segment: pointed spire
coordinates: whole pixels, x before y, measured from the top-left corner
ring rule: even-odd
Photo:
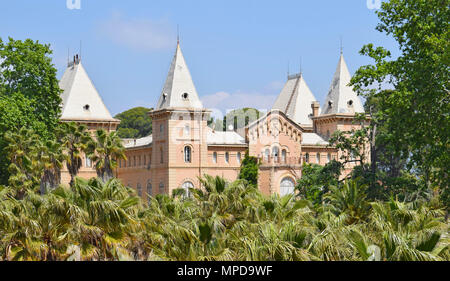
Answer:
[[[178,42],[175,54],[172,61],[169,72],[156,108],[157,109],[182,107],[183,108],[194,108],[201,109],[203,106],[199,98],[181,49],[179,42]]]
[[[62,78],[59,83],[59,87],[63,90],[62,96],[62,113],[61,120],[80,121],[98,120],[99,121],[110,121],[114,122],[118,120],[113,118],[103,102],[93,83],[92,82],[79,59],[78,54],[74,58],[74,62],[69,64]]]
[[[287,79],[289,79],[290,73],[290,63],[288,59],[287,68]]]
[[[350,113],[363,113],[364,109],[361,101],[357,94],[353,90],[351,86],[348,86],[351,80],[351,76],[344,58],[343,54],[341,54],[336,71],[333,78],[330,88],[325,101],[323,114]]]
[[[312,114],[311,103],[317,100],[309,88],[302,74],[299,74],[288,76],[288,80],[285,85],[275,102],[273,109],[279,110],[283,112],[291,119],[297,123],[304,125],[311,125],[312,121],[310,118],[310,114]]]
[[[300,56],[300,74],[302,74],[302,56]]]

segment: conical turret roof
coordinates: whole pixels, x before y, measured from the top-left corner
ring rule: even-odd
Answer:
[[[344,58],[343,54],[341,54],[336,71],[333,78],[331,85],[324,104],[322,114],[352,113],[364,113],[364,109],[361,101],[357,94],[353,91],[352,87],[348,86],[351,80],[351,76]]]
[[[193,82],[182,52],[178,42],[174,57],[171,64],[169,72],[160,97],[157,104],[156,110],[167,108],[192,108],[201,109],[203,106],[198,96],[195,86]]]
[[[63,90],[62,97],[62,113],[61,120],[72,121],[119,121],[113,118],[103,102],[101,97],[95,87],[84,68],[80,60],[74,58],[74,62],[70,63],[59,83],[59,87]]]

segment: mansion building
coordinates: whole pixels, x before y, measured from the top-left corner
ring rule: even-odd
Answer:
[[[246,153],[259,159],[258,187],[264,195],[278,193],[282,195],[292,193],[296,182],[302,175],[302,166],[306,163],[314,163],[324,165],[333,159],[340,159],[340,152],[329,145],[328,140],[336,130],[347,131],[360,128],[361,124],[354,122],[357,113],[364,113],[364,108],[357,94],[348,86],[351,77],[342,53],[328,93],[322,108],[305,81],[302,73],[289,76],[273,107],[268,113],[241,129],[226,128],[226,131],[217,131],[207,126],[211,111],[203,107],[198,95],[182,52],[178,43],[163,89],[155,107],[149,114],[152,119],[153,134],[139,139],[123,139],[127,160],[120,161],[114,174],[126,185],[135,189],[142,198],[159,194],[170,194],[176,188],[201,188],[199,178],[205,175],[220,176],[230,181],[236,180],[239,174],[241,163]],[[102,128],[111,131],[116,130],[120,121],[112,117],[83,67],[80,59],[76,56],[66,70],[60,82],[60,86],[63,91],[62,121],[86,124],[91,131]],[[79,176],[87,178],[97,176],[90,160],[85,157]],[[67,171],[63,171],[62,179],[65,184],[71,180]],[[350,164],[344,168],[348,174],[352,168]]]

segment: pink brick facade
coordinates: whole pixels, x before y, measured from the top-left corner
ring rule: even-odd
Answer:
[[[209,144],[206,135],[208,131],[207,122],[209,111],[205,110],[198,111],[186,109],[158,110],[150,113],[153,118],[153,136],[152,143],[145,146],[126,149],[127,161],[121,161],[117,173],[123,183],[137,190],[141,196],[171,193],[175,189],[180,188],[186,183],[191,183],[193,187],[200,188],[200,183],[198,178],[206,174],[213,176],[220,176],[230,181],[236,180],[239,174],[241,162],[247,150],[251,156],[259,158],[261,162],[258,179],[258,187],[265,194],[281,193],[282,182],[290,180],[294,183],[302,176],[302,164],[309,163],[324,165],[334,159],[338,159],[338,153],[336,149],[323,145],[302,145],[303,134],[309,132],[310,128],[305,129],[291,120],[284,113],[277,111],[271,111],[265,116],[247,127],[245,131],[245,144],[231,145]],[[319,119],[313,123],[315,130],[320,133],[331,128],[350,129],[345,121],[336,118],[331,121],[323,122]],[[185,147],[190,147],[190,160],[185,158]],[[361,125],[351,125],[356,128]]]
[[[217,132],[207,126],[211,111],[204,108],[199,98],[183,55],[178,44],[163,90],[154,110],[148,113],[152,119],[153,134],[137,140],[124,139],[127,161],[120,161],[115,174],[124,184],[134,188],[143,199],[148,195],[171,194],[174,189],[191,187],[201,188],[199,178],[205,175],[220,176],[231,182],[238,178],[241,163],[246,153],[259,159],[258,188],[265,194],[288,194],[294,191],[295,182],[302,176],[302,166],[307,163],[323,165],[332,160],[338,160],[341,156],[335,148],[329,146],[328,141],[331,135],[338,130],[345,131],[360,128],[362,124],[354,124],[356,113],[365,112],[358,97],[348,86],[351,77],[342,54],[325,103],[325,112],[320,110],[320,105],[306,84],[302,73],[289,76],[286,84],[276,101],[273,109],[258,120],[237,131]],[[90,131],[101,128],[111,131],[116,129],[120,121],[111,117],[79,61],[74,59],[74,63],[70,64],[60,84],[66,99],[73,102],[63,106],[66,116],[81,116],[70,120],[88,124]],[[78,176],[87,178],[96,176],[94,168],[90,167],[87,159],[83,159],[83,166]],[[63,184],[71,180],[66,171],[63,171]],[[351,172],[352,165],[347,165],[345,173]],[[86,104],[83,99],[91,100],[93,104]],[[95,116],[97,121],[92,121]]]

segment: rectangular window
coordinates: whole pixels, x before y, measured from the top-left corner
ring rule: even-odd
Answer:
[[[91,160],[87,155],[85,159],[86,161],[85,166],[90,168],[91,166],[92,168],[92,161]]]
[[[144,163],[143,163],[145,167],[146,163],[146,158],[147,158],[145,154],[144,157]]]
[[[138,161],[138,165],[141,166],[141,157],[139,154]]]

